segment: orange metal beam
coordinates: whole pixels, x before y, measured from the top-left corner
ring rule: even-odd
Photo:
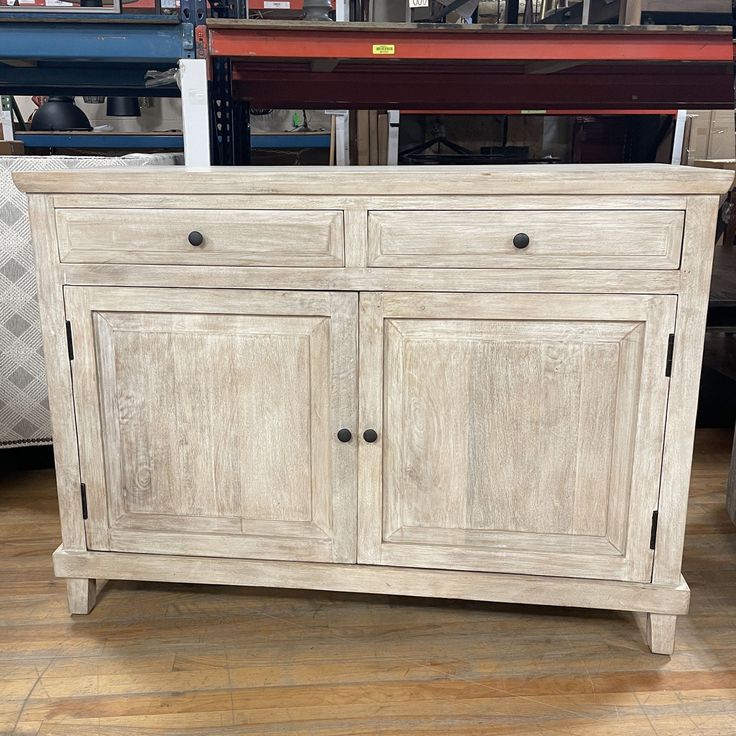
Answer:
[[[610,26],[579,27],[513,26],[426,26],[407,24],[377,25],[360,23],[313,24],[301,22],[245,21],[214,20],[207,24],[209,55],[242,59],[311,59],[372,60],[378,64],[390,64],[396,60],[520,62],[524,61],[635,62],[733,62],[733,44],[730,28],[671,29],[653,26],[630,27]]]

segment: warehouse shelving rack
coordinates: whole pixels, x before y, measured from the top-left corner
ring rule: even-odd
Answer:
[[[120,94],[174,96],[179,95],[175,84],[156,88],[145,87],[145,73],[149,70],[163,71],[176,65],[180,59],[195,59],[194,28],[205,21],[205,0],[183,0],[177,15],[154,14],[118,15],[87,13],[83,16],[58,13],[18,12],[0,12],[0,90],[4,94],[105,94],[111,92]]]
[[[234,12],[230,4],[213,2],[208,19],[204,0],[182,0],[178,15],[58,17],[53,13],[32,17],[20,13],[0,13],[0,94],[78,94],[180,95],[176,84],[155,88],[145,87],[145,71],[169,69],[181,61],[206,66],[207,72],[193,74],[181,98],[197,101],[189,110],[200,116],[193,136],[185,133],[184,143],[199,164],[203,162],[202,139],[209,124],[214,164],[247,163],[251,144],[249,133],[249,107],[270,108],[347,109],[368,108],[439,110],[620,110],[723,109],[733,106],[733,44],[730,26],[589,26],[332,23],[245,20],[226,17]],[[209,122],[201,123],[202,108],[209,103]],[[17,66],[18,61],[31,61],[34,66]]]
[[[147,11],[133,13],[88,12],[72,13],[4,8],[0,14],[0,95],[105,95],[171,97],[179,96],[180,91],[175,83],[152,87],[146,85],[146,73],[150,71],[162,72],[177,66],[181,60],[195,60],[194,28],[206,20],[205,0],[182,0],[176,13]],[[182,147],[183,141],[181,135],[88,133],[39,134],[18,132],[16,137],[30,148],[75,148],[96,149],[107,148],[138,150]]]
[[[231,99],[246,107],[371,108],[438,110],[559,110],[726,109],[733,105],[733,44],[730,26],[693,26],[681,27],[635,26],[456,25],[280,22],[211,18],[195,31],[198,56],[214,63],[224,58],[229,62]]]

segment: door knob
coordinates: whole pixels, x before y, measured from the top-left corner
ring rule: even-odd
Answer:
[[[372,429],[366,429],[363,434],[363,438],[366,442],[371,443],[377,442],[378,435],[376,431]]]
[[[514,236],[513,240],[513,244],[516,248],[521,249],[525,248],[529,245],[530,241],[529,236],[525,233],[519,233]]]
[[[345,428],[341,428],[337,433],[337,437],[340,442],[344,443],[348,443],[352,438],[352,434],[349,429]]]
[[[199,246],[203,244],[204,238],[200,232],[195,230],[196,231],[191,231],[188,235],[188,242],[193,246]]]

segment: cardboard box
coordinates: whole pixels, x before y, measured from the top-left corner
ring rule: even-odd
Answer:
[[[545,115],[522,115],[520,116],[509,116],[507,125],[506,146],[513,147],[528,147],[530,159],[540,159],[543,155],[544,133]]]
[[[736,142],[734,127],[734,110],[719,110],[717,111],[688,111],[688,115],[691,119],[689,141],[687,145],[687,161],[709,159],[732,159],[736,154]]]
[[[18,141],[6,141],[2,140],[0,143],[0,155],[12,155],[16,156],[24,154],[24,146],[22,142]]]
[[[697,167],[721,169],[726,170],[732,170],[736,171],[736,159],[714,159],[712,160],[694,160],[693,165]]]

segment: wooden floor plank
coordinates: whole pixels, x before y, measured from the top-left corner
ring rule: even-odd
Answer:
[[[0,475],[0,734],[18,736],[227,736],[246,734],[290,736],[416,736],[734,736],[736,730],[736,532],[723,507],[731,439],[728,432],[711,430],[698,433],[686,540],[685,575],[692,589],[691,615],[680,619],[676,652],[670,659],[649,654],[629,613],[308,592],[126,582],[109,582],[90,616],[68,616],[64,583],[53,578],[50,556],[60,537],[51,470]]]

